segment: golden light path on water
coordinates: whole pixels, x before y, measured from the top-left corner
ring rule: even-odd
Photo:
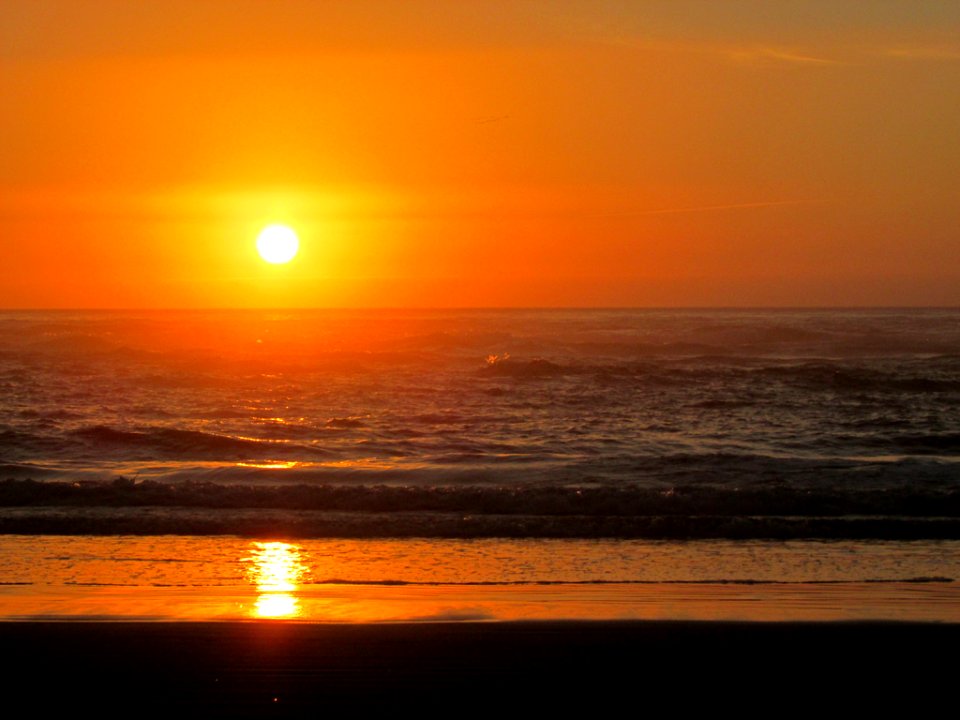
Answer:
[[[252,611],[253,616],[264,618],[295,618],[303,615],[300,602],[295,593],[306,576],[308,569],[300,547],[291,543],[278,542],[251,542],[251,554],[243,560],[247,569],[247,576],[257,589],[258,595]]]
[[[371,457],[314,462],[271,460],[260,462],[246,462],[242,461],[232,463],[232,467],[243,468],[250,468],[268,470],[285,470],[323,468],[379,469],[395,469],[400,465],[396,460]],[[408,463],[407,467],[415,467],[414,463]],[[136,472],[130,472],[131,476]]]
[[[263,469],[272,469],[276,470],[291,469],[297,467],[300,463],[293,461],[269,461],[267,462],[239,462],[235,463],[236,467]]]

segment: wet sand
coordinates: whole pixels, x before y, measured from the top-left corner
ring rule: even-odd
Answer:
[[[407,709],[428,713],[578,710],[591,713],[612,711],[625,702],[631,714],[727,709],[768,714],[801,707],[813,710],[883,708],[920,712],[953,695],[955,672],[950,654],[960,640],[960,624],[863,622],[851,623],[642,621],[344,624],[253,621],[210,623],[76,622],[0,622],[0,643],[9,666],[4,675],[7,699],[37,710],[92,708],[110,713],[141,713],[180,707],[204,710],[206,715],[255,717],[349,710],[361,712]]]

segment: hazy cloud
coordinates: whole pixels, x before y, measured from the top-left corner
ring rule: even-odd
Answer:
[[[910,60],[928,60],[953,61],[960,60],[960,46],[944,44],[945,45],[922,45],[893,47],[885,49],[882,54],[888,57]]]
[[[735,48],[726,48],[725,53],[733,60],[746,63],[783,63],[797,65],[819,66],[845,64],[841,61],[789,48],[771,47],[739,47]]]

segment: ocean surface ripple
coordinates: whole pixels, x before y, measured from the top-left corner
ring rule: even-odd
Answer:
[[[152,532],[253,534],[265,528],[303,536],[578,537],[811,537],[960,538],[960,311],[954,309],[888,310],[545,310],[3,312],[0,316],[0,390],[4,398],[0,431],[0,532],[110,532],[127,527]]]

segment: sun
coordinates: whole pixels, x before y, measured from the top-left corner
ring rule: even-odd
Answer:
[[[278,224],[273,224],[264,228],[259,234],[256,241],[257,250],[262,259],[273,264],[282,264],[290,262],[297,254],[299,247],[299,239],[294,230],[287,226]]]

